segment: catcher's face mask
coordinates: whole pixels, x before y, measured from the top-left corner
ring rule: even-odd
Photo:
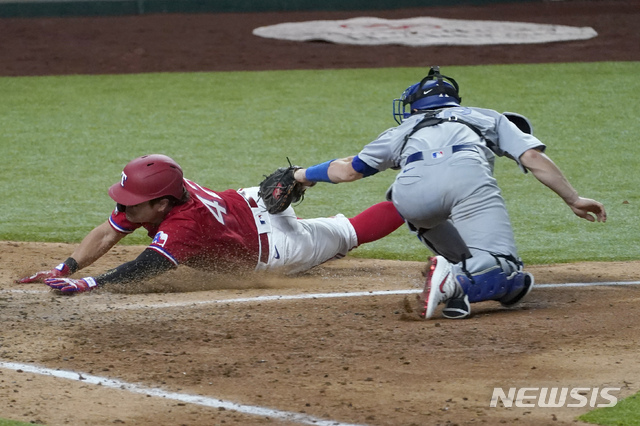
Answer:
[[[461,99],[458,93],[459,87],[457,83],[453,78],[440,74],[439,67],[436,66],[431,68],[427,76],[418,83],[414,84],[404,91],[402,97],[393,101],[393,112],[394,120],[399,124],[407,118],[416,110],[424,110],[449,106],[459,106]],[[406,110],[409,105],[409,111]]]

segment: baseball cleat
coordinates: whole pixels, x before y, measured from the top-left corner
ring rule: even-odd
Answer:
[[[452,319],[462,319],[466,318],[470,316],[470,304],[468,299],[468,295],[465,294],[463,297],[460,297],[449,299],[442,310],[442,313],[445,318]]]
[[[517,304],[528,295],[531,291],[534,285],[534,279],[533,275],[527,272],[523,273],[524,284],[522,290],[517,294],[513,297],[507,300],[500,300],[501,305],[505,307],[511,307]]]
[[[425,285],[425,288],[421,296],[424,303],[424,312],[420,315],[426,319],[430,319],[433,315],[437,306],[441,303],[449,301],[451,299],[461,299],[465,300],[468,307],[468,299],[459,284],[454,278],[451,264],[443,256],[437,256],[430,259],[430,266]]]

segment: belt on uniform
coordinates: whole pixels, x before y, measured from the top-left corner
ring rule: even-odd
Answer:
[[[423,152],[419,151],[408,156],[405,165],[414,162],[423,160],[425,158]],[[456,145],[451,147],[452,153],[463,151],[470,151],[477,152],[476,148],[471,145]]]
[[[259,261],[263,263],[268,263],[269,257],[269,239],[267,233],[259,233],[259,241],[260,245],[259,252]],[[256,201],[250,197],[246,197],[247,200],[252,208],[258,208]]]

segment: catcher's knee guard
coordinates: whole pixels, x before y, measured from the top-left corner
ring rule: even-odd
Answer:
[[[472,274],[470,277],[463,273],[456,276],[458,281],[469,298],[470,303],[492,300],[500,301],[505,306],[513,306],[528,294],[533,285],[533,278],[531,274],[520,271],[514,272],[508,275],[498,266],[496,266],[477,274]]]

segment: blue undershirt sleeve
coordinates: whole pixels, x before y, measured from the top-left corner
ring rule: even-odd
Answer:
[[[379,170],[370,166],[363,161],[357,156],[355,156],[352,161],[352,166],[354,170],[366,177],[373,175],[379,172]]]

